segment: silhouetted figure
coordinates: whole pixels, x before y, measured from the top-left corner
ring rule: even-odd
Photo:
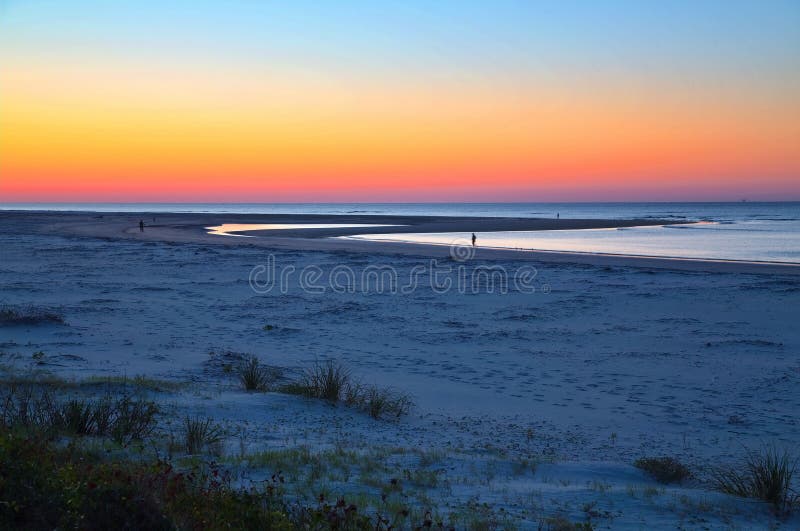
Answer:
[[[557,219],[560,219],[560,213],[557,213]]]
[[[143,220],[140,220],[139,224],[140,232],[143,232],[144,228],[144,224]]]
[[[476,236],[473,232],[472,234],[472,242],[473,248],[476,244]]]

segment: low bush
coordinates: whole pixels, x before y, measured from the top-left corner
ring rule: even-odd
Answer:
[[[0,429],[0,528],[36,530],[65,529],[151,529],[155,530],[182,529],[295,529],[287,514],[287,504],[272,491],[258,492],[234,488],[225,472],[211,465],[201,466],[186,472],[176,471],[168,462],[104,461],[73,447],[59,448],[38,437],[28,438]]]
[[[777,512],[789,512],[798,502],[798,494],[792,490],[792,483],[798,460],[786,450],[780,450],[774,446],[765,446],[759,451],[749,450],[743,463],[738,467],[721,468],[714,471],[713,475],[717,489],[725,493],[737,496],[756,499],[770,503]]]
[[[680,482],[692,476],[690,470],[676,459],[672,457],[657,457],[655,458],[640,458],[634,462],[634,466],[646,472],[650,475],[657,481],[664,484]]]
[[[412,511],[405,507],[372,515],[365,514],[359,507],[340,498],[330,501],[322,494],[315,505],[307,505],[297,500],[288,501],[284,496],[283,476],[277,473],[262,487],[238,488],[228,472],[215,464],[199,464],[185,470],[178,470],[165,460],[150,462],[139,459],[108,459],[83,451],[76,445],[61,446],[38,437],[28,437],[0,428],[0,529],[24,529],[28,530],[75,529],[89,530],[126,529],[168,530],[179,529],[227,530],[234,529],[268,529],[278,531],[300,529],[334,529],[358,531],[386,531],[394,529],[446,528],[427,513],[419,523],[412,522]]]

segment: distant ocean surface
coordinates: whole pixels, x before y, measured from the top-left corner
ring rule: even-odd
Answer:
[[[551,218],[616,219],[662,219],[676,221],[707,221],[707,224],[603,230],[590,230],[478,233],[478,245],[508,248],[552,250],[753,261],[800,262],[800,202],[702,202],[674,203],[656,202],[652,203],[273,203],[46,203],[0,203],[0,210],[83,211],[104,212],[302,214],[355,215],[396,215]],[[413,234],[369,235],[362,238],[436,243],[446,245],[471,235],[449,233],[445,234]]]
[[[617,219],[646,218],[669,219],[702,220],[729,222],[749,220],[800,220],[800,202],[695,202],[683,203],[663,202],[639,203],[0,203],[0,210],[83,211],[102,212],[208,213],[276,214],[385,215],[426,215],[486,217],[554,217],[558,214],[565,218]]]

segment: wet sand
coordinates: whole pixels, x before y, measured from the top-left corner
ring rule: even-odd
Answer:
[[[397,242],[355,240],[335,237],[361,234],[520,231],[592,229],[678,224],[686,221],[647,219],[615,220],[588,219],[495,218],[413,216],[245,214],[185,214],[52,212],[28,212],[0,211],[0,222],[10,231],[18,224],[34,226],[55,235],[76,236],[232,246],[246,246],[299,251],[339,251],[444,258],[450,256],[450,246]],[[480,260],[530,260],[540,262],[582,264],[609,267],[633,267],[693,271],[799,275],[800,265],[768,262],[672,258],[595,253],[521,250],[489,248],[479,246],[475,250],[473,258]],[[243,238],[208,234],[207,227],[225,223],[257,224],[366,224],[385,225],[378,227],[351,227],[248,231],[249,238]],[[139,231],[139,219],[145,222],[145,231]]]

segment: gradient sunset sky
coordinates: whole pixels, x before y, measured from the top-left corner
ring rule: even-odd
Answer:
[[[305,1],[78,1],[0,0],[0,201],[540,201],[713,200],[800,200],[800,0],[577,1],[456,1],[408,0],[403,2]]]

